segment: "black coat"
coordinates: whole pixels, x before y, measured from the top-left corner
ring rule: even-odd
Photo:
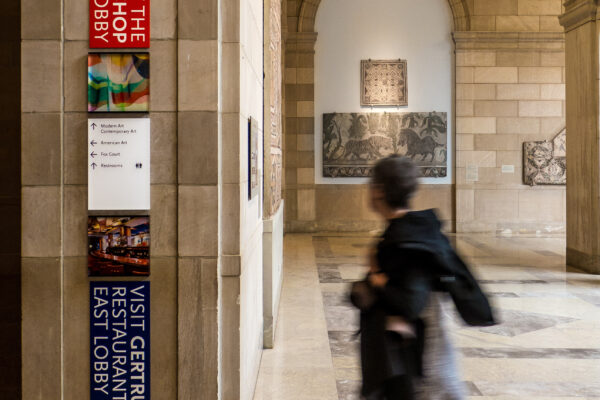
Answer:
[[[419,316],[426,305],[431,291],[444,291],[450,294],[460,315],[468,324],[486,326],[495,324],[489,302],[466,265],[455,252],[448,240],[441,232],[441,224],[433,210],[410,212],[401,218],[391,220],[377,247],[377,260],[379,268],[388,276],[389,280],[385,287],[373,290],[375,301],[372,306],[365,308],[354,293],[351,301],[361,309],[361,361],[363,372],[363,396],[380,388],[384,380],[399,374],[419,374],[421,370],[421,357],[424,344],[424,326]],[[415,325],[417,333],[417,339],[408,340],[385,330],[385,318],[391,315],[400,316]]]

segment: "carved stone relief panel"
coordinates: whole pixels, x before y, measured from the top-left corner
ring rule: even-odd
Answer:
[[[270,164],[270,173],[268,177],[269,181],[266,191],[266,200],[268,203],[268,214],[273,216],[278,209],[281,202],[282,194],[282,103],[282,45],[281,40],[282,36],[281,19],[281,0],[272,0],[270,3],[270,35],[269,44],[271,59],[270,67],[271,71],[270,102],[270,158],[266,158]]]
[[[361,60],[361,106],[408,106],[407,74],[407,60]]]
[[[551,141],[541,141],[525,142],[523,150],[524,156],[523,178],[525,184],[533,186],[536,185],[566,185],[566,129],[564,129]]]

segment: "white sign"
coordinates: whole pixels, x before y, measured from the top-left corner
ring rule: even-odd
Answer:
[[[501,172],[505,174],[509,173],[510,174],[514,174],[515,172],[515,166],[513,165],[502,165],[501,170]]]
[[[150,210],[150,120],[146,118],[132,118],[130,119],[88,119],[88,210]]]
[[[478,170],[478,166],[476,165],[467,165],[466,170],[466,181],[471,182],[477,182],[479,179]]]

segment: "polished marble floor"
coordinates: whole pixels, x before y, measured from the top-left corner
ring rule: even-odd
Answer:
[[[470,264],[490,297],[503,323],[489,328],[465,327],[449,312],[454,341],[461,355],[462,376],[469,399],[486,400],[537,400],[600,399],[600,277],[567,270],[565,266],[565,238],[501,237],[486,235],[458,235],[451,238],[459,252]],[[285,240],[283,289],[274,349],[264,351],[254,400],[317,400],[358,399],[360,379],[357,331],[357,313],[346,299],[349,283],[362,278],[366,269],[366,252],[375,239],[356,235],[287,235]]]

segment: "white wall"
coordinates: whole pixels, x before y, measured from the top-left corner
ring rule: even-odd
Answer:
[[[426,178],[421,181],[426,184],[452,184],[453,145],[453,46],[451,34],[453,25],[452,13],[447,0],[322,0],[317,15],[315,30],[318,34],[315,58],[315,175],[316,183],[356,184],[369,182],[364,178],[322,178],[322,113],[375,112],[422,112],[435,111],[448,113],[448,176],[444,178]],[[360,107],[360,61],[364,59],[400,59],[408,60],[408,107]]]
[[[242,179],[240,194],[240,240],[241,262],[240,307],[240,399],[245,400],[252,399],[262,352],[263,325],[262,246],[263,227],[262,218],[262,192],[252,200],[248,200],[248,173],[247,169],[248,139],[247,120],[251,116],[259,122],[258,144],[259,152],[259,168],[262,169],[263,149],[263,49],[263,7],[262,0],[240,0],[240,167]],[[259,188],[262,188],[262,171],[260,171]]]

